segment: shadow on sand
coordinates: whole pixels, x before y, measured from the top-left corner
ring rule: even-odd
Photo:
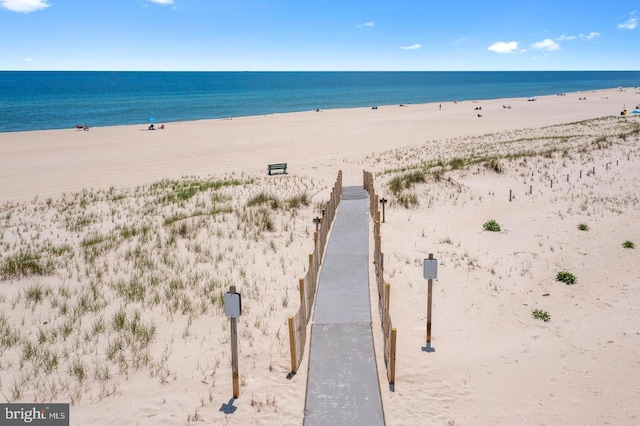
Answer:
[[[225,414],[233,414],[237,409],[237,407],[233,405],[234,402],[236,398],[232,397],[227,404],[223,403],[219,411],[223,412]]]

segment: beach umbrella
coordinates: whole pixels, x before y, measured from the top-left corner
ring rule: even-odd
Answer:
[[[640,114],[640,110],[636,109],[635,109],[631,111],[631,114]]]

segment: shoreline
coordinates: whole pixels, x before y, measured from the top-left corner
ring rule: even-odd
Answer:
[[[350,108],[183,122],[168,123],[163,130],[146,131],[147,125],[98,127],[85,131],[73,129],[8,133],[0,134],[0,156],[3,166],[0,172],[0,187],[6,189],[0,195],[0,202],[30,199],[39,194],[46,197],[83,188],[107,188],[114,185],[128,187],[161,179],[196,174],[202,175],[240,173],[263,174],[267,163],[289,162],[291,173],[306,173],[320,163],[333,169],[323,175],[329,178],[345,163],[365,154],[435,140],[479,135],[522,128],[539,127],[606,116],[619,115],[625,105],[629,111],[640,102],[639,91],[627,88],[544,96],[531,103],[525,98],[498,99],[442,103],[441,111],[438,103],[400,106],[380,106],[375,110],[368,108]]]
[[[340,106],[327,108],[323,108],[319,105],[309,107],[304,109],[292,111],[275,111],[245,115],[227,115],[218,117],[191,119],[182,119],[175,121],[166,121],[163,123],[176,123],[193,122],[250,117],[256,117],[268,115],[289,114],[302,113],[313,110],[319,107],[325,110],[338,110],[351,109],[370,108],[376,104],[370,104],[368,105]],[[535,89],[533,93],[529,93],[525,96],[478,97],[471,98],[467,96],[462,96],[456,99],[432,101],[426,102],[404,102],[405,105],[422,105],[443,103],[487,100],[500,100],[519,99],[525,97],[538,96],[553,96],[558,93],[535,93]],[[604,90],[617,90],[621,88],[628,89],[640,90],[640,86],[628,86],[624,87],[616,86],[617,87],[594,88],[572,91],[568,93],[585,93]],[[45,131],[67,130],[68,126],[64,128],[58,128],[12,131],[0,132],[0,134]],[[126,126],[139,126],[149,125],[149,122],[143,121],[138,123],[126,124],[100,125],[94,128],[104,128]],[[383,103],[377,104],[377,106],[391,106],[401,104],[402,103]],[[511,73],[515,71],[508,71],[505,73]],[[317,103],[322,105],[322,100]],[[487,71],[490,73],[496,73],[493,71]],[[519,71],[525,73],[530,71]],[[575,71],[565,71],[570,73]],[[92,127],[92,123],[87,123]],[[463,73],[466,71],[459,71]]]

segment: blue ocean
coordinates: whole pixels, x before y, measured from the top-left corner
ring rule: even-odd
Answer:
[[[484,72],[125,72],[43,71],[0,71],[0,132],[72,128],[77,123],[92,126],[105,126],[146,123],[151,120],[159,123],[192,120],[257,115],[308,110],[353,107],[515,97],[528,97],[605,88],[640,86],[640,71]]]

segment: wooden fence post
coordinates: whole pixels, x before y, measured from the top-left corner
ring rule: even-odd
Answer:
[[[296,374],[297,371],[297,359],[295,339],[294,318],[293,316],[288,316],[289,338],[290,342],[291,362],[291,371]]]
[[[394,326],[391,330],[391,336],[389,360],[389,384],[395,384],[396,357],[397,330]]]
[[[390,303],[390,283],[387,282],[385,285],[385,312],[388,313],[389,313]]]
[[[303,316],[303,324],[305,324],[306,326],[307,312],[306,308],[305,291],[304,278],[300,278],[299,280],[299,284],[300,306],[300,311],[302,311],[304,315]]]

